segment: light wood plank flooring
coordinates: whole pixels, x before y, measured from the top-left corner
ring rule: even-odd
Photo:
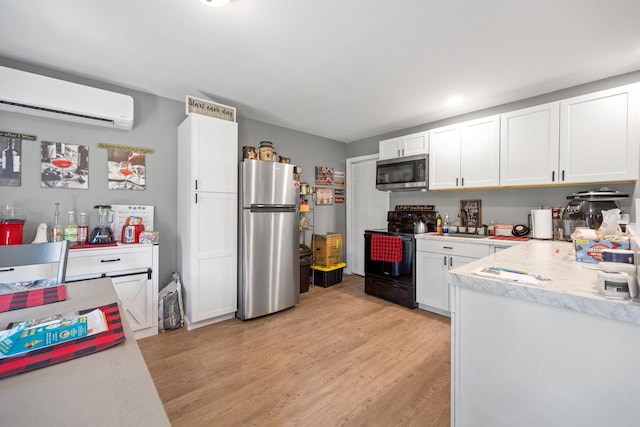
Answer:
[[[313,287],[301,296],[300,305],[282,312],[249,321],[234,319],[191,331],[180,329],[138,341],[165,408],[173,426],[397,426],[449,426],[450,417],[450,319],[418,309],[411,310],[365,294],[362,276],[344,275],[343,281],[329,288]]]

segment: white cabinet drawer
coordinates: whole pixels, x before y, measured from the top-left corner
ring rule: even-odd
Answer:
[[[117,274],[143,270],[153,267],[152,245],[137,245],[137,246],[112,248],[103,248],[75,250],[70,250],[69,255],[67,271],[67,280],[74,280],[99,277],[103,275]]]
[[[450,241],[435,240],[417,239],[416,251],[421,251],[430,252],[475,258],[482,258],[490,254],[489,245],[485,243],[480,243],[476,244],[472,243],[450,242]]]

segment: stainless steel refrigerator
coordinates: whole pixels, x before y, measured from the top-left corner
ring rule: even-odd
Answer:
[[[299,301],[299,215],[298,211],[299,195],[299,188],[294,185],[293,172],[294,166],[289,164],[255,160],[244,160],[240,165],[239,184],[240,188],[239,203],[239,251],[238,304],[237,317],[244,320],[280,311],[296,305]]]

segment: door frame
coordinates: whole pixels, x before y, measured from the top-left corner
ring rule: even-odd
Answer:
[[[354,255],[351,251],[352,246],[350,243],[352,224],[352,199],[351,195],[356,191],[353,188],[353,179],[349,178],[352,176],[352,168],[354,164],[372,160],[379,160],[379,153],[375,153],[373,154],[349,158],[346,159],[346,172],[347,176],[346,183],[346,223],[347,243],[346,247],[348,248],[346,255],[347,266],[345,268],[345,274],[352,274],[351,265],[351,259]]]

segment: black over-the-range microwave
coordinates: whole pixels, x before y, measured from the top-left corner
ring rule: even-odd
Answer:
[[[376,189],[384,191],[402,191],[419,190],[426,191],[428,187],[428,154],[417,155],[390,159],[380,160],[376,161]]]

